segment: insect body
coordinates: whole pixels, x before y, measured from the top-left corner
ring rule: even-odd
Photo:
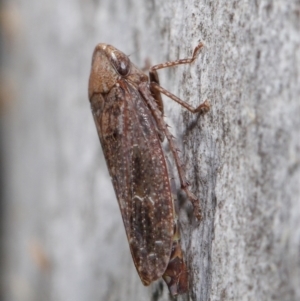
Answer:
[[[151,68],[149,77],[132,64],[127,56],[112,46],[105,44],[98,44],[93,53],[92,64],[89,82],[89,97],[93,115],[121,212],[127,236],[135,266],[144,285],[148,285],[161,277],[165,280],[172,295],[182,294],[188,290],[187,271],[180,246],[176,212],[171,187],[168,168],[164,151],[161,144],[165,136],[168,141],[177,167],[182,188],[191,200],[197,217],[200,218],[200,209],[197,198],[188,190],[188,183],[183,172],[175,143],[163,119],[163,106],[160,93],[165,94],[192,112],[207,112],[210,105],[205,101],[196,110],[169,92],[160,87],[156,70],[180,64],[191,63],[195,58],[202,44],[198,45],[195,49],[192,58],[158,65]]]

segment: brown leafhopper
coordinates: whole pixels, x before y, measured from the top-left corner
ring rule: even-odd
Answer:
[[[104,44],[98,44],[93,52],[91,71],[89,81],[89,98],[93,115],[98,133],[121,212],[133,260],[142,282],[145,286],[162,277],[168,285],[170,292],[173,296],[187,292],[188,288],[188,274],[181,249],[174,198],[171,188],[170,175],[165,153],[162,147],[162,141],[166,136],[178,171],[181,186],[193,204],[196,217],[201,218],[199,203],[197,199],[188,189],[189,184],[186,179],[174,140],[163,118],[163,105],[160,92],[164,94],[189,110],[194,113],[209,111],[209,105],[207,101],[199,105],[196,109],[161,87],[156,70],[181,64],[193,63],[203,45],[201,42],[194,50],[192,57],[162,64],[156,65],[150,68],[149,77],[136,67],[125,54],[110,45]]]

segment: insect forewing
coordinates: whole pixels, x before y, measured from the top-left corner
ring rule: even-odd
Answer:
[[[91,101],[94,118],[110,174],[118,200],[132,255],[135,265],[143,283],[147,285],[162,276],[168,264],[172,247],[174,218],[174,211],[166,163],[154,120],[150,111],[136,87],[123,79],[104,96],[96,95]],[[97,101],[97,97],[103,97],[102,102]]]

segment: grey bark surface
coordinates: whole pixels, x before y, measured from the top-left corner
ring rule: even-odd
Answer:
[[[177,300],[278,300],[295,301],[300,299],[300,30],[300,4],[299,0],[189,1],[117,1],[68,0],[64,1],[10,0],[2,4],[1,13],[6,55],[3,61],[4,87],[1,92],[6,108],[4,120],[5,166],[5,222],[4,259],[2,291],[7,301],[64,300],[170,300],[166,286],[159,281],[147,288],[141,284],[132,261],[117,203],[106,167],[89,107],[87,87],[92,51],[98,42],[110,43],[127,54],[136,65],[143,67],[147,58],[154,64],[189,56],[200,40],[206,45],[193,65],[160,70],[161,85],[195,107],[207,98],[211,104],[211,111],[204,116],[192,115],[170,100],[165,99],[167,120],[176,136],[192,191],[199,197],[204,218],[199,225],[193,220],[190,204],[179,191],[182,241],[190,274],[190,294],[179,296]]]

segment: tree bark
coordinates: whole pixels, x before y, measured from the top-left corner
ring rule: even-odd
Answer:
[[[207,98],[211,104],[211,110],[204,116],[191,114],[169,99],[164,99],[166,119],[177,139],[192,191],[199,197],[204,217],[199,225],[192,217],[191,204],[179,190],[182,245],[189,270],[190,294],[181,296],[177,300],[300,300],[300,294],[300,4],[299,0],[189,1],[91,1],[64,1],[10,0],[2,6],[5,57],[3,63],[5,88],[1,93],[7,107],[4,115],[5,197],[3,291],[6,300],[26,301],[43,300],[171,300],[166,287],[160,280],[147,288],[142,285],[132,261],[116,199],[101,150],[89,105],[87,87],[92,51],[98,42],[111,44],[130,56],[131,61],[142,68],[148,58],[154,64],[191,56],[193,49],[201,40],[205,46],[194,64],[159,71],[162,86],[195,107]]]

